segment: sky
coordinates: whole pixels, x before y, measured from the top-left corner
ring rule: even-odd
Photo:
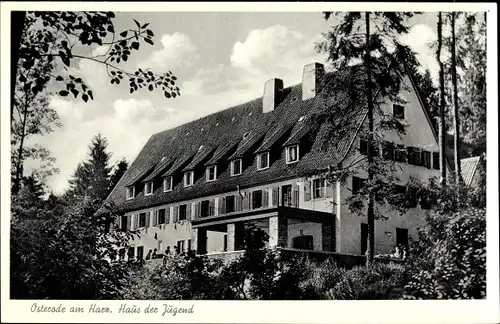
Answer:
[[[261,96],[265,81],[272,78],[282,78],[285,87],[301,82],[302,67],[313,62],[325,63],[325,55],[316,53],[314,43],[322,40],[322,33],[328,31],[332,23],[323,19],[321,13],[307,12],[258,12],[171,12],[153,13],[125,12],[116,14],[115,29],[119,31],[134,27],[133,18],[142,23],[150,23],[149,27],[155,34],[153,47],[143,42],[139,51],[133,52],[129,60],[122,67],[128,70],[134,70],[138,67],[149,68],[158,73],[171,71],[177,76],[181,97],[166,99],[160,91],[149,92],[145,88],[130,95],[128,84],[112,85],[102,65],[88,60],[76,61],[69,71],[82,77],[94,92],[94,100],[86,103],[71,97],[50,96],[49,103],[58,113],[63,126],[53,132],[31,140],[48,148],[55,159],[60,173],[48,179],[48,186],[56,194],[64,193],[68,186],[68,182],[78,163],[87,158],[88,150],[92,137],[100,132],[109,142],[108,150],[112,153],[112,164],[125,157],[131,164],[151,135],[156,133]],[[436,78],[438,65],[428,44],[436,38],[436,13],[427,12],[408,21],[411,30],[402,39],[415,50],[422,67],[430,69],[432,76]],[[88,53],[94,55],[101,53],[102,49],[83,48]]]

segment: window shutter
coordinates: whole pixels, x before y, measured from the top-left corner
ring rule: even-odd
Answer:
[[[304,183],[304,201],[310,201],[311,199],[311,182],[307,180]]]
[[[432,165],[433,163],[433,169],[438,170],[440,169],[440,157],[439,152],[433,152],[432,155],[433,160]]]
[[[154,210],[153,215],[153,219],[152,226],[157,226],[158,224],[158,210]]]
[[[219,197],[215,199],[217,199],[217,215],[220,215],[222,212],[222,199],[223,198]]]
[[[172,208],[168,207],[165,210],[165,224],[169,224],[170,222],[170,209]]]
[[[431,168],[431,153],[428,151],[422,151],[422,155],[421,158],[422,162],[422,166],[429,168]]]
[[[215,199],[211,199],[209,202],[209,216],[214,216],[215,214]]]
[[[118,228],[121,229],[122,227],[122,217],[120,216],[118,216]]]
[[[225,214],[226,212],[226,198],[224,197],[223,196],[220,200],[220,207],[219,205],[220,210],[220,214]]]
[[[188,203],[186,207],[186,220],[190,221],[192,217],[191,212],[192,214],[192,203]]]
[[[249,191],[248,193],[249,205],[249,209],[253,209],[253,196],[252,192]]]
[[[325,188],[326,193],[326,197],[333,197],[333,184],[330,184],[329,181],[325,181],[326,190]]]
[[[276,207],[277,205],[278,207],[279,191],[279,187],[273,187],[272,190],[272,206]]]
[[[172,221],[173,223],[177,223],[179,216],[179,206],[175,206],[174,209],[173,221]]]
[[[129,215],[126,217],[127,221],[127,230],[131,230],[132,228],[132,215]]]
[[[269,206],[269,189],[265,188],[267,189],[263,189],[262,200],[262,205],[264,208]]]
[[[249,194],[250,193],[246,192],[243,197],[242,202],[242,206],[243,210],[248,210],[250,205],[249,202]]]
[[[151,212],[147,212],[146,217],[145,227],[148,228],[150,226],[151,218]]]
[[[241,211],[242,209],[242,198],[240,194],[236,194],[238,195],[235,195],[235,210],[237,211]]]
[[[139,214],[135,214],[134,217],[135,223],[134,221],[135,225],[134,223],[134,229],[140,228],[139,227],[139,221],[140,217]]]
[[[291,195],[292,193],[292,206],[294,207],[298,207],[298,202],[299,192],[298,185],[294,184],[296,185],[293,185]]]
[[[201,217],[201,202],[197,202],[196,204],[195,202],[195,219],[197,219]]]

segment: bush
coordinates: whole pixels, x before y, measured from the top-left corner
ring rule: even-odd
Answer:
[[[469,208],[450,215],[434,215],[430,217],[429,225],[422,229],[421,238],[410,251],[410,256],[407,266],[408,283],[405,288],[405,299],[480,299],[486,297],[486,210]]]
[[[96,205],[89,200],[85,200],[73,209],[67,209],[56,213],[44,210],[44,217],[27,218],[20,208],[13,207],[13,212],[11,222],[11,264],[11,299],[105,299],[118,298],[128,271],[128,265],[123,263],[110,263],[105,259],[116,246],[128,242],[132,234],[120,232],[107,232],[111,222],[115,219],[116,215],[111,213],[96,215]]]
[[[402,296],[403,278],[403,266],[392,264],[383,264],[375,263],[369,267],[358,266],[348,270],[340,271],[340,276],[338,281],[333,288],[329,289],[326,294],[328,299],[345,300],[379,300],[398,299]]]
[[[181,300],[218,299],[233,299],[231,294],[227,294],[229,290],[225,287],[226,283],[220,280],[220,273],[222,265],[221,261],[212,261],[204,257],[191,255],[169,255],[165,264],[138,266],[134,267],[133,271],[129,274],[129,283],[122,291],[123,299],[145,299],[156,300],[160,299]]]

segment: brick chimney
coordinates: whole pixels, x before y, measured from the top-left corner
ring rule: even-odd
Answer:
[[[283,88],[283,81],[280,79],[274,78],[269,80],[265,83],[263,99],[263,114],[274,110],[280,102],[281,97]]]
[[[316,62],[304,66],[303,70],[302,85],[302,100],[307,100],[315,97],[320,90],[319,85],[324,74],[324,65]]]

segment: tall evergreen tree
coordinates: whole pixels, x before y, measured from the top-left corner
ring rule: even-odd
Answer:
[[[486,152],[486,24],[485,17],[479,13],[464,13],[464,23],[458,28],[457,35],[457,66],[461,82],[458,85],[459,89],[460,113],[460,118],[462,141],[465,147],[463,154],[470,156],[475,156],[480,155]]]
[[[114,170],[110,178],[110,182],[109,193],[111,193],[111,192],[125,173],[127,170],[129,165],[127,161],[124,157],[123,159],[119,161],[116,165]]]
[[[387,183],[393,184],[398,181],[395,175],[395,165],[393,160],[385,159],[378,154],[378,148],[382,143],[385,132],[392,131],[400,134],[405,131],[405,125],[397,118],[385,111],[388,102],[399,103],[405,102],[399,95],[400,90],[404,87],[403,78],[408,75],[407,65],[417,65],[414,54],[409,48],[399,42],[400,35],[409,32],[404,20],[414,16],[409,12],[351,12],[345,13],[336,13],[340,18],[340,22],[324,35],[326,40],[318,46],[318,50],[328,54],[327,60],[331,63],[334,70],[342,71],[340,78],[333,81],[325,80],[324,90],[326,109],[315,118],[316,123],[326,122],[331,124],[327,138],[329,143],[338,143],[347,134],[358,131],[360,121],[367,120],[367,124],[361,128],[360,135],[367,143],[366,158],[348,166],[340,165],[330,173],[330,181],[345,181],[348,175],[356,174],[356,168],[363,165],[368,174],[368,180],[361,190],[351,196],[348,201],[350,209],[362,215],[366,212],[368,223],[367,266],[372,263],[374,255],[374,236],[375,219],[386,217],[376,209],[378,205],[391,204],[391,197],[399,196]],[[328,12],[323,15],[328,20],[332,14]],[[339,99],[348,104],[339,104]]]
[[[79,164],[70,182],[70,188],[68,192],[69,198],[80,200],[85,197],[88,197],[94,200],[103,201],[107,196],[109,192],[111,167],[109,165],[111,154],[107,151],[108,141],[100,133],[94,137],[89,147],[89,159]]]

